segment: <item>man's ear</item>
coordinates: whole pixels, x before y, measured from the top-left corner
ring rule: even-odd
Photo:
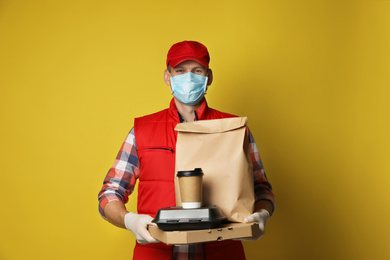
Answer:
[[[170,77],[171,77],[169,72],[167,68],[164,72],[164,80],[166,84],[166,85],[170,86],[171,85],[170,81]]]
[[[211,84],[213,80],[213,73],[211,69],[209,69],[208,74],[208,79],[207,86],[211,85]]]

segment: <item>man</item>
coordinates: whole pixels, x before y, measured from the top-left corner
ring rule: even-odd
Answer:
[[[183,122],[234,117],[234,115],[221,112],[208,107],[204,96],[213,79],[213,74],[209,66],[210,57],[207,49],[203,44],[193,41],[185,41],[174,44],[169,50],[166,63],[167,67],[164,73],[164,81],[170,88],[174,97],[171,101],[169,108],[156,113],[135,119],[133,128],[128,135],[119,152],[114,165],[107,174],[102,189],[99,194],[99,213],[112,224],[132,231],[137,241],[134,251],[134,259],[246,259],[241,241],[231,240],[192,245],[184,246],[168,246],[153,238],[147,230],[147,225],[153,225],[152,220],[160,208],[175,206],[175,191],[174,186],[176,133],[173,128],[179,123]],[[255,213],[247,217],[244,221],[251,222],[258,222],[261,230],[261,235],[250,240],[258,240],[264,232],[266,222],[274,210],[274,197],[271,186],[266,178],[255,142],[250,132],[249,139],[251,151],[255,184]],[[138,199],[137,206],[138,214],[127,211],[125,205],[138,179]]]

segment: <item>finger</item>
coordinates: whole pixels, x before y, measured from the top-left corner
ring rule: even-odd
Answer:
[[[153,218],[151,216],[147,215],[147,217],[145,219],[147,222],[152,223]]]
[[[246,217],[244,220],[245,223],[252,222],[254,221],[253,215],[249,215],[251,216]]]
[[[142,239],[136,241],[138,242],[138,243],[142,245],[148,244],[148,242]]]
[[[259,224],[259,228],[262,234],[263,233],[265,232],[265,221],[260,221]]]
[[[150,243],[159,243],[160,241],[150,236],[150,240],[149,238],[148,241]]]
[[[159,243],[160,241],[154,238],[149,234],[145,236],[144,239],[147,243]]]
[[[146,244],[147,244],[147,242],[141,234],[137,234],[136,239],[138,243],[143,245]]]
[[[145,229],[141,231],[140,234],[147,243],[158,243],[159,241],[151,236],[148,230]]]
[[[245,218],[244,221],[244,222],[248,223],[246,222],[257,222],[259,221],[259,217],[257,213],[255,213]]]
[[[138,243],[143,245],[151,243],[159,243],[160,241],[156,239],[155,239],[152,237],[148,238],[144,238],[140,239],[137,240]]]
[[[145,219],[145,221],[146,225],[150,225],[157,226],[157,224],[151,221],[155,220],[154,219],[150,217],[151,218]]]

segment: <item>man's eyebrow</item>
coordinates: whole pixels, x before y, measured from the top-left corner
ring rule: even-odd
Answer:
[[[197,66],[192,68],[193,69],[201,69],[206,70],[206,68],[202,66]],[[185,69],[185,67],[183,66],[177,65],[179,66],[177,66],[172,69]]]
[[[205,71],[206,68],[202,66],[198,66],[193,68],[194,69],[204,69]]]

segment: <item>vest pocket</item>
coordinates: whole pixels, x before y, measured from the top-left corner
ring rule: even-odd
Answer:
[[[163,180],[173,180],[174,173],[175,169],[175,152],[173,148],[165,146],[150,146],[148,147],[144,147],[138,150],[139,159],[140,167],[140,181]]]
[[[173,148],[166,146],[151,146],[147,147],[143,147],[138,150],[138,156],[140,167],[140,180],[156,180],[167,179],[167,176],[164,174],[167,169],[173,170],[172,174],[174,174],[175,168],[175,151]]]

